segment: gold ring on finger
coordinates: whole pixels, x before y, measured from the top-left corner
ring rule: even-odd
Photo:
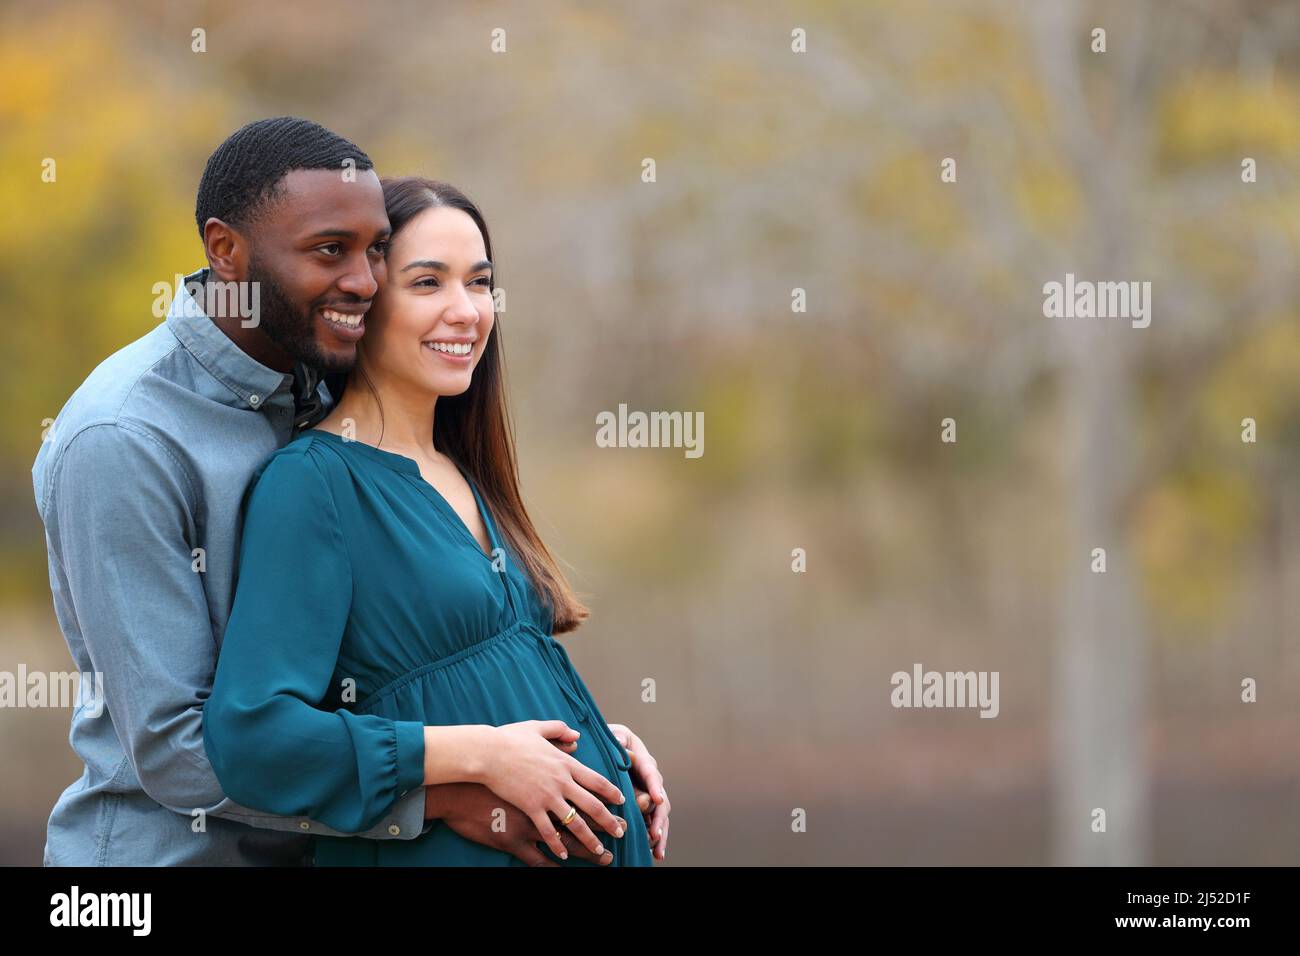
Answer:
[[[567,827],[570,822],[577,816],[577,809],[570,804],[569,814],[561,821],[561,825]]]

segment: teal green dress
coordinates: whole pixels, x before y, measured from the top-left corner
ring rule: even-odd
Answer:
[[[494,549],[489,557],[451,506],[423,477],[412,459],[312,428],[268,458],[255,475],[247,497],[237,585],[210,698],[204,706],[204,738],[210,760],[225,793],[237,803],[276,814],[308,816],[344,833],[363,832],[380,821],[403,794],[423,784],[424,725],[502,724],[558,718],[581,733],[574,756],[621,788],[627,803],[607,807],[628,824],[622,839],[592,828],[614,855],[613,865],[652,866],[651,850],[628,772],[632,764],[552,631],[552,616],[502,538],[480,492],[464,469]],[[525,865],[513,855],[464,839],[439,821],[415,839],[375,839],[316,836],[316,865]],[[547,859],[568,865],[596,866],[572,856],[564,862],[538,843]]]

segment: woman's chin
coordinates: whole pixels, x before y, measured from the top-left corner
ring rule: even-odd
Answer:
[[[464,374],[427,376],[423,384],[435,397],[452,397],[465,393],[472,383],[472,376],[468,371]]]

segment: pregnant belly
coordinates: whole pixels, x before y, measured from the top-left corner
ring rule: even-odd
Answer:
[[[359,838],[316,837],[315,862],[318,866],[520,866],[527,865],[511,853],[484,845],[462,836],[440,820],[427,833],[410,840],[371,840]],[[614,854],[613,866],[626,865],[630,846],[638,850],[649,846],[645,825],[635,803],[635,794],[630,775],[624,770],[603,765],[603,754],[584,731],[574,756],[580,762],[594,769],[622,791],[625,803],[621,805],[601,801],[611,812],[626,821],[625,835],[620,839],[600,829],[592,828],[604,846]],[[507,815],[505,801],[501,801],[488,811],[493,815],[483,825],[497,827],[500,833],[505,826],[523,826],[528,828],[528,838],[538,839],[532,822],[512,809]],[[574,856],[562,861],[543,846],[538,846],[546,858],[560,865],[597,866]],[[637,865],[649,865],[647,849],[645,862]],[[488,834],[475,831],[482,839]]]
[[[429,725],[486,724],[496,726],[528,720],[561,720],[581,734],[573,757],[603,776],[623,792],[625,804],[606,804],[612,813],[627,820],[627,831],[622,839],[596,830],[619,864],[626,840],[646,841],[644,823],[637,809],[625,752],[616,742],[585,686],[553,639],[522,622],[452,658],[427,665],[394,681],[361,703],[356,711],[401,720],[416,720]],[[496,866],[525,865],[511,854],[464,839],[444,824],[437,822],[429,832],[412,840],[375,841],[318,837],[316,860],[318,865],[435,865]],[[592,865],[576,859],[561,861],[546,852],[551,860],[574,865]]]

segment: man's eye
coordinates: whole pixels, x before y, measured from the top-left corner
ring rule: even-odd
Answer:
[[[389,243],[386,239],[381,241],[377,242],[372,246],[372,251],[382,256],[387,254]]]
[[[317,247],[318,251],[323,252],[328,255],[334,255],[341,250],[341,244],[336,242],[334,243],[330,243]]]
[[[490,287],[491,281],[490,277],[481,277],[475,282],[481,283],[485,287]]]

